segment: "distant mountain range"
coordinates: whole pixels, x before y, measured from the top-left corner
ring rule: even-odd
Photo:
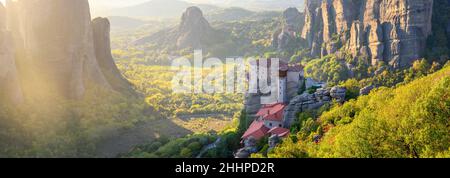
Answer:
[[[137,1],[130,1],[136,5],[128,6],[121,6],[120,8],[114,8],[109,10],[101,11],[101,13],[94,15],[111,16],[119,16],[155,18],[178,18],[187,7],[196,6],[202,9],[205,14],[208,14],[222,10],[225,8],[236,7],[244,8],[253,11],[281,11],[289,7],[294,7],[301,8],[304,4],[304,0],[219,0],[185,0],[187,1],[179,0],[149,0],[148,2],[138,3],[142,1],[142,0]],[[240,9],[231,9],[239,13],[238,15],[247,13]],[[96,2],[99,4],[104,0],[100,0]],[[97,6],[93,8],[101,8]],[[116,7],[120,6],[116,4]],[[231,12],[229,9],[227,12]],[[235,15],[231,14],[229,15],[233,16]]]
[[[219,7],[213,5],[205,4],[198,4],[190,3],[185,1],[177,0],[153,0],[146,2],[131,6],[120,8],[110,10],[104,13],[104,15],[111,16],[122,16],[148,18],[179,18],[186,9],[191,6],[196,6],[202,9],[206,13],[215,10],[219,9]]]
[[[268,19],[281,16],[282,13],[278,11],[253,11],[238,7],[232,7],[228,8],[225,8],[213,11],[206,14],[205,15],[206,19],[207,19],[212,22],[217,21],[229,21],[250,20],[257,20]]]
[[[295,7],[300,8],[300,11],[304,10],[303,9],[305,0],[193,0],[191,1],[208,4],[213,4],[218,6],[235,7],[239,7],[248,9],[256,11],[262,11],[260,10],[268,11],[272,11],[274,10],[279,11],[284,10],[289,7]]]
[[[281,17],[282,13],[278,11],[259,11],[261,12],[247,10],[247,9],[236,7],[231,7],[229,8],[220,8],[205,14],[204,15],[207,20],[211,22],[226,22],[246,20],[256,20],[271,19],[277,17]],[[167,24],[171,24],[178,21],[180,17],[176,18],[172,20],[150,20],[142,19],[134,17],[120,16],[110,16],[108,17],[111,22],[111,26],[113,31],[118,30],[135,29],[134,28],[150,25],[157,25],[163,22],[167,22]]]

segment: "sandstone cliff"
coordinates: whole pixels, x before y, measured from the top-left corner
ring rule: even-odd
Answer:
[[[209,23],[204,17],[202,11],[197,7],[190,7],[183,13],[179,29],[179,35],[177,41],[177,46],[181,48],[188,47],[200,48],[214,35],[214,31],[211,27]]]
[[[280,50],[283,50],[289,47],[290,43],[294,41],[297,37],[297,33],[299,33],[303,27],[304,23],[304,18],[303,14],[300,13],[297,8],[288,8],[283,12],[282,21],[282,27],[274,33],[272,43],[273,46]]]
[[[111,53],[110,36],[110,23],[108,19],[99,17],[100,18],[95,18],[92,22],[94,39],[95,55],[98,63],[103,74],[108,82],[114,90],[122,92],[130,93],[134,93],[133,89],[132,89],[130,84],[121,74],[114,61],[113,57]]]
[[[367,0],[363,1],[359,0],[307,0],[305,12],[305,26],[302,32],[302,36],[307,42],[313,56],[322,56],[336,52],[341,49],[351,52],[353,56],[361,55],[366,57],[374,64],[383,61],[394,69],[403,68],[411,65],[413,61],[422,57],[426,44],[426,39],[431,33],[431,23],[433,0]]]
[[[83,97],[87,88],[98,87],[109,89],[117,87],[114,82],[112,87],[103,73],[104,72],[116,76],[120,75],[113,64],[112,57],[107,54],[106,50],[110,49],[107,35],[109,28],[97,28],[96,35],[94,32],[90,14],[89,4],[87,0],[14,0],[16,1],[7,0],[6,7],[7,28],[12,34],[12,40],[15,45],[14,52],[20,81],[25,97],[38,94],[54,94],[76,99]],[[8,67],[9,70],[14,67]],[[102,34],[101,30],[105,30]]]
[[[213,45],[219,44],[225,42],[224,34],[212,28],[209,23],[205,18],[200,8],[194,6],[186,9],[181,18],[180,24],[176,28],[164,30],[144,38],[138,40],[133,43],[136,45],[142,45],[148,43],[152,43],[157,44],[160,46],[165,46],[174,47],[178,49],[192,48],[197,49],[207,48]]]
[[[15,62],[15,57],[14,46],[11,34],[6,28],[6,13],[4,7],[0,2],[0,99],[5,99],[15,104],[19,104],[23,100],[22,91],[19,83],[16,65]]]

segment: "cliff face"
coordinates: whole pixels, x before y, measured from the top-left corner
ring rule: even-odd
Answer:
[[[109,42],[104,42],[104,40],[109,40],[109,36],[105,37],[95,37],[91,18],[88,0],[19,0],[13,1],[9,0],[6,5],[7,27],[11,32],[15,46],[14,52],[21,84],[25,95],[42,94],[50,93],[76,99],[81,98],[84,94],[86,89],[92,87],[100,87],[108,89],[112,88],[102,71],[102,67],[111,69],[110,73],[118,73],[117,70],[112,69],[112,57],[107,55],[102,55],[106,50],[110,49]],[[108,28],[98,30],[105,30],[104,34],[98,31],[95,35],[106,35]],[[99,39],[96,44],[93,39]]]
[[[353,56],[360,55],[367,56],[373,64],[383,61],[395,69],[406,67],[410,65],[415,60],[422,57],[425,47],[427,37],[431,34],[431,21],[433,4],[433,0],[367,0],[363,1],[359,0],[309,0],[306,2],[305,19],[305,26],[302,32],[302,36],[307,42],[313,56],[322,56],[336,52],[342,48],[351,52]]]
[[[100,18],[96,18],[92,21],[94,40],[95,56],[100,67],[101,71],[110,85],[111,85],[114,90],[122,92],[130,93],[134,93],[133,89],[132,89],[130,84],[121,74],[115,63],[111,53],[110,36],[110,23],[108,19],[99,17]]]
[[[15,57],[13,40],[10,32],[6,30],[6,13],[4,7],[0,2],[0,92],[0,99],[6,99],[10,102],[17,104],[21,102],[23,98],[21,89],[18,78],[17,70],[15,62]]]
[[[303,14],[300,13],[297,8],[288,8],[283,12],[282,21],[282,28],[276,31],[273,36],[272,45],[280,50],[283,50],[289,47],[289,44],[297,37],[297,33],[300,32],[303,27],[304,23],[304,18]]]

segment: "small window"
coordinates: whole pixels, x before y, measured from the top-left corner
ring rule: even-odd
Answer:
[[[279,123],[279,127],[282,127],[281,123],[280,125]]]
[[[272,127],[274,125],[271,123],[269,123],[269,126]]]

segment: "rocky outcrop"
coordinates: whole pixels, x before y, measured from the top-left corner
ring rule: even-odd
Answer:
[[[100,18],[96,18],[92,21],[94,41],[95,53],[96,58],[102,72],[108,82],[114,90],[122,92],[130,93],[134,93],[134,90],[132,89],[130,84],[121,74],[115,63],[111,53],[110,36],[110,23],[108,19],[99,17]]]
[[[334,87],[327,89],[319,89],[313,94],[306,93],[297,96],[292,99],[286,108],[284,112],[284,125],[289,128],[296,117],[297,113],[318,109],[328,103],[330,103],[334,100],[338,102],[345,102],[345,97],[346,89],[341,87]]]
[[[11,32],[12,36],[12,40],[15,45],[14,53],[16,54],[15,58],[18,68],[18,72],[19,78],[25,97],[38,94],[44,94],[60,95],[69,98],[77,99],[83,97],[87,88],[98,87],[108,89],[112,88],[105,75],[116,77],[120,74],[115,67],[111,56],[107,54],[109,49],[109,38],[108,34],[109,27],[103,26],[104,30],[100,26],[96,26],[97,32],[94,39],[94,32],[91,20],[89,4],[87,0],[16,0],[14,1],[8,0],[6,5],[7,27]],[[115,88],[116,83],[112,83]]]
[[[276,48],[280,50],[283,50],[289,47],[289,44],[296,40],[297,36],[300,32],[303,27],[304,23],[304,18],[303,14],[300,13],[297,8],[288,8],[283,12],[282,21],[282,27],[274,33],[272,43],[272,45]]]
[[[369,95],[371,91],[375,89],[375,86],[371,85],[364,87],[360,89],[360,91],[359,95],[362,95],[360,96],[365,95]]]
[[[330,90],[330,94],[331,98],[335,99],[336,101],[341,103],[344,102],[345,102],[346,94],[346,90],[347,92],[346,88],[340,87],[332,87]]]
[[[22,91],[20,85],[16,66],[15,61],[15,54],[13,40],[10,32],[6,30],[6,13],[4,7],[0,2],[0,99],[6,99],[10,102],[17,104],[21,103],[23,100]]]
[[[190,7],[186,9],[182,16],[181,21],[179,28],[179,35],[177,41],[177,46],[180,48],[192,47],[195,48],[200,48],[205,44],[203,43],[209,40],[207,39],[214,36],[214,31],[211,27],[208,21],[204,18],[203,13],[199,8],[194,6],[195,7]]]
[[[158,44],[159,46],[163,46],[172,48],[177,49],[184,49],[188,48],[199,49],[207,48],[213,45],[219,44],[225,42],[224,34],[212,28],[207,20],[204,18],[203,13],[200,8],[194,6],[186,9],[186,10],[183,14],[179,25],[172,29],[166,29],[149,36],[139,39],[134,42],[134,45],[143,45],[149,43]]]
[[[311,50],[311,55],[316,56],[322,56],[334,53],[343,48],[353,54],[353,56],[362,55],[366,56],[374,64],[383,61],[394,69],[403,68],[411,65],[414,60],[422,57],[425,47],[427,37],[431,34],[431,23],[433,0],[368,0],[364,1],[358,0],[307,0],[305,14],[305,26],[302,33],[302,37],[306,40]]]

